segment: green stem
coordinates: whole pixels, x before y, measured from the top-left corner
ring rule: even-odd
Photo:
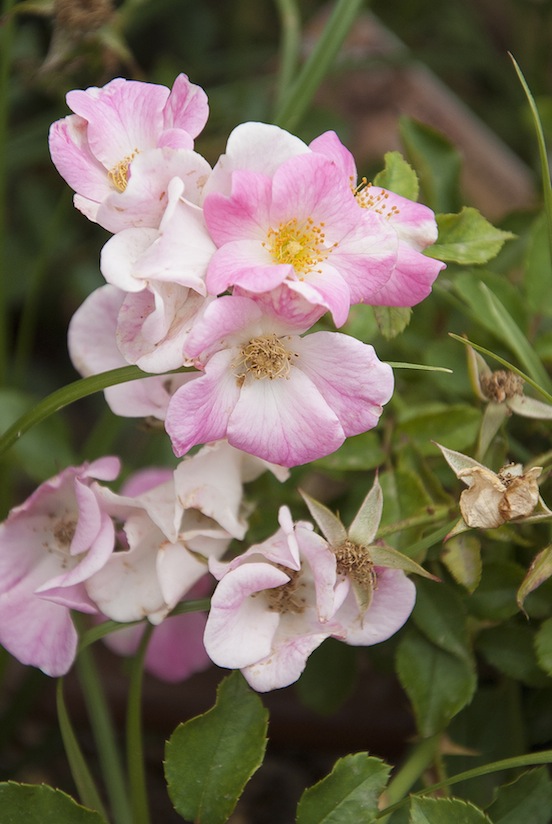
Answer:
[[[416,796],[427,795],[455,784],[485,775],[510,769],[517,769],[539,765],[552,763],[552,750],[540,751],[542,752],[518,756],[494,762],[449,777],[444,781],[434,784],[412,794]],[[385,818],[408,802],[409,798],[402,799],[380,811],[375,817],[378,821]]]
[[[286,129],[293,129],[305,114],[325,75],[329,70],[359,12],[364,4],[365,0],[337,0],[332,12],[319,39],[286,98],[276,112],[275,123]]]
[[[113,385],[154,376],[150,373],[145,373],[135,366],[126,366],[99,374],[80,379],[57,390],[45,398],[17,420],[0,438],[0,456],[10,447],[27,431],[31,428],[66,406],[89,395],[93,394]],[[171,374],[196,370],[190,367],[183,367],[170,373]]]
[[[449,510],[449,506],[439,506],[431,507],[431,511],[415,516],[410,517],[386,526],[382,526],[378,529],[377,538],[379,539],[395,533],[409,528],[433,523],[442,519],[448,515]]]
[[[280,62],[277,92],[277,110],[281,107],[296,75],[299,55],[301,36],[300,17],[298,8],[295,0],[275,0],[279,12],[282,30],[280,52]]]
[[[8,274],[6,270],[7,220],[7,148],[8,122],[9,78],[14,24],[12,10],[16,0],[5,0],[2,10],[3,24],[0,30],[2,36],[0,42],[0,257],[0,386],[6,384],[8,360],[8,341],[9,337],[6,286],[8,282]]]
[[[142,692],[144,664],[148,643],[154,628],[152,624],[148,624],[141,639],[140,645],[133,661],[128,696],[126,734],[127,732],[127,762],[133,814],[133,824],[149,824],[150,820],[146,784],[141,715]]]
[[[62,738],[71,773],[77,789],[82,804],[92,810],[96,810],[107,820],[107,816],[75,734],[65,705],[63,694],[63,679],[59,678],[57,683],[56,700],[59,725]]]
[[[429,766],[434,760],[439,747],[440,735],[438,734],[420,741],[415,747],[404,763],[394,776],[389,783],[384,796],[391,806],[403,799]]]
[[[131,808],[129,803],[125,779],[109,709],[91,650],[81,648],[76,663],[78,674],[97,748],[101,769],[115,824],[133,824]]]

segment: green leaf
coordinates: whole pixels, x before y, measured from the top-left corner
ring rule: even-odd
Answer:
[[[474,592],[479,584],[482,572],[481,551],[481,544],[479,538],[472,534],[460,534],[448,540],[441,553],[441,559],[444,564],[456,582],[465,588],[470,593]]]
[[[373,485],[366,496],[349,528],[349,538],[358,544],[367,546],[371,544],[376,535],[381,519],[383,504],[383,496],[381,486],[376,475]]]
[[[330,545],[337,547],[344,543],[347,538],[347,531],[337,516],[326,506],[300,490],[300,493],[308,508],[311,516]]]
[[[436,212],[454,211],[460,207],[459,196],[459,189],[461,162],[460,154],[444,136],[431,127],[409,118],[402,117],[399,122],[400,135],[404,146],[407,158],[419,176],[423,202]]]
[[[398,677],[412,704],[416,718],[419,734],[425,738],[445,729],[453,717],[470,702],[475,691],[477,681],[473,666],[467,662],[437,647],[416,630],[410,628],[400,641],[397,652],[396,665]]]
[[[470,449],[477,437],[482,416],[480,411],[467,404],[454,404],[428,403],[426,404],[413,405],[401,412],[397,428],[396,437],[399,442],[401,437],[405,436],[415,442],[421,453],[425,455],[433,453],[434,449],[432,441],[437,441],[454,450]]]
[[[366,753],[359,753],[346,756],[337,761],[331,773],[315,785],[305,791],[299,802],[297,813],[296,824],[357,824],[361,821],[365,824],[371,824],[378,811],[378,800],[386,785],[390,770],[389,766],[379,759],[370,756]]]
[[[231,814],[248,780],[262,763],[266,746],[266,736],[268,713],[258,696],[250,690],[239,672],[234,672],[223,680],[218,688],[216,704],[211,710],[177,727],[166,746],[165,774],[170,798],[177,812],[184,818],[199,824],[223,824]]]
[[[437,214],[436,218],[439,232],[437,241],[424,252],[427,256],[448,262],[457,263],[463,265],[478,265],[486,263],[494,258],[498,253],[506,240],[514,238],[514,234],[496,228],[483,217],[478,210],[472,207],[465,207],[457,214]]]
[[[515,680],[534,687],[546,687],[549,683],[547,678],[539,667],[534,648],[534,631],[527,625],[510,623],[486,629],[481,631],[476,640],[476,648],[488,662],[500,672]]]
[[[486,810],[494,824],[519,824],[523,822],[534,824],[549,824],[552,805],[552,783],[547,770],[544,766],[526,772],[512,782],[499,788],[492,803]]]
[[[532,226],[524,263],[524,277],[523,281],[528,307],[534,312],[543,313],[549,317],[552,313],[552,305],[549,299],[552,288],[552,271],[550,257],[549,237],[546,217],[543,212]]]
[[[502,621],[516,614],[518,610],[516,595],[524,575],[524,568],[512,561],[504,560],[500,562],[492,562],[484,564],[480,585],[466,602],[469,611],[477,617],[483,620]]]
[[[411,307],[400,307],[374,306],[373,309],[375,318],[380,332],[383,337],[388,340],[392,339],[399,335],[408,325],[411,319],[412,311]]]
[[[471,803],[459,799],[449,798],[434,799],[430,798],[420,798],[412,797],[411,802],[411,809],[410,824],[492,824],[491,820],[486,816],[484,812]]]
[[[406,555],[385,544],[369,545],[369,555],[374,565],[395,569],[400,569],[409,574],[415,574],[435,582],[440,582],[440,579],[430,573]]]
[[[552,676],[552,618],[549,618],[542,624],[535,637],[535,648],[538,661],[543,670],[550,676]]]
[[[437,584],[421,580],[416,585],[417,593],[416,602],[412,615],[412,619],[419,630],[438,647],[471,665],[472,661],[472,656],[467,625],[467,614],[464,602],[453,587],[445,582]]]
[[[419,193],[419,185],[418,178],[415,171],[398,151],[391,151],[384,154],[384,161],[385,165],[384,169],[375,176],[373,180],[374,185],[388,190],[411,200],[417,201]]]
[[[355,684],[356,674],[356,662],[357,658],[355,648],[329,637],[309,656],[306,667],[296,685],[296,689],[302,704],[321,715],[329,715],[337,711],[350,694]]]
[[[2,824],[106,824],[106,819],[96,811],[89,810],[77,804],[72,798],[61,791],[46,785],[31,785],[9,782],[0,784],[0,807]]]
[[[368,432],[353,437],[347,438],[342,446],[332,454],[314,462],[314,466],[331,471],[364,471],[376,468],[382,464],[385,458],[385,453],[375,432]]]
[[[517,593],[517,604],[522,610],[525,598],[545,581],[552,577],[552,545],[549,545],[535,556],[527,573]]]

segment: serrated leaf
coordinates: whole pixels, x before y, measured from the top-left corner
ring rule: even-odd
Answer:
[[[369,824],[378,812],[378,800],[386,785],[390,770],[389,766],[379,759],[370,756],[366,753],[357,753],[338,759],[331,773],[315,785],[305,791],[298,804],[296,824],[357,824],[361,821],[365,824]]]
[[[199,824],[224,824],[232,812],[248,780],[262,763],[266,746],[266,736],[268,713],[258,696],[250,690],[239,672],[234,672],[223,680],[218,688],[216,704],[211,710],[177,727],[166,746],[165,774],[170,798],[177,812],[184,818]]]
[[[517,602],[520,609],[522,609],[526,597],[548,579],[552,576],[552,544],[537,554],[533,560],[525,577],[517,593]]]
[[[106,819],[97,812],[89,810],[79,805],[69,796],[63,792],[46,785],[37,785],[19,784],[15,782],[0,783],[0,807],[2,824],[106,824]]]
[[[419,191],[419,185],[418,178],[415,171],[398,151],[391,151],[384,154],[384,161],[385,165],[384,169],[375,176],[373,180],[373,184],[409,199],[417,202]]]
[[[552,676],[552,617],[543,622],[536,635],[535,640],[535,649],[539,664],[544,671],[550,676]]]
[[[396,659],[396,668],[399,679],[413,706],[419,733],[423,737],[429,737],[445,729],[456,714],[471,701],[477,684],[477,680],[473,665],[441,649],[427,639],[418,631],[410,628],[399,643]]]
[[[419,176],[423,202],[436,212],[454,211],[460,207],[459,192],[461,161],[460,154],[446,137],[431,127],[410,118],[402,117],[399,122],[400,134],[407,157]]]
[[[462,586],[469,592],[474,592],[479,584],[482,572],[481,545],[479,538],[474,535],[467,535],[463,533],[451,537],[446,543],[441,554],[441,559],[456,582]]]
[[[424,252],[428,257],[464,265],[481,265],[493,259],[499,252],[506,240],[514,238],[514,234],[496,228],[473,207],[464,207],[458,214],[436,214],[438,229],[438,240]]]
[[[534,824],[549,824],[552,807],[552,783],[546,767],[542,766],[524,773],[512,782],[499,788],[492,803],[486,810],[494,824],[519,824],[523,822]]]
[[[443,582],[439,586],[425,581],[418,581],[417,586],[417,596],[412,618],[418,629],[434,644],[471,665],[472,657],[467,626],[467,613],[463,601],[453,587]]]
[[[388,340],[395,338],[407,327],[410,322],[412,311],[411,307],[379,306],[374,306],[373,309],[379,331],[384,338]]]
[[[493,824],[482,810],[469,802],[453,798],[443,798],[439,799],[429,798],[420,798],[412,797],[411,802],[409,824]]]

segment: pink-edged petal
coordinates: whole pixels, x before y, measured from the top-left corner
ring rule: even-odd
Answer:
[[[172,609],[206,573],[207,569],[206,563],[199,560],[187,550],[182,543],[166,543],[159,548],[157,555],[156,564],[157,575],[164,601]]]
[[[337,327],[342,326],[347,320],[350,308],[351,298],[349,286],[338,270],[326,263],[321,263],[319,269],[314,273],[309,274],[305,279],[287,281],[288,288],[302,297],[308,302],[315,306],[321,306],[330,311],[334,322]]]
[[[434,243],[437,239],[438,231],[434,212],[426,206],[379,187],[372,186],[362,191],[360,197],[362,202],[362,194],[366,192],[366,199],[369,203],[367,208],[375,211],[382,216],[397,233],[401,239],[419,251]]]
[[[37,588],[35,592],[47,596],[50,590],[59,587],[69,587],[81,583],[102,569],[112,554],[115,539],[113,522],[108,516],[104,515],[94,543],[83,556],[79,563],[46,582]]]
[[[234,286],[232,293],[233,297],[249,297],[268,315],[278,319],[291,330],[298,334],[306,331],[318,321],[327,312],[327,307],[311,303],[291,287],[292,281],[286,281],[279,287],[263,294],[253,294]]]
[[[264,658],[251,665],[242,667],[241,670],[244,677],[251,687],[259,692],[266,692],[288,686],[297,681],[305,668],[308,657],[331,633],[318,633],[291,637],[279,645]]]
[[[60,174],[72,189],[91,201],[97,203],[104,199],[112,189],[109,183],[105,168],[90,151],[86,137],[87,125],[83,119],[73,114],[52,124],[49,134],[49,149],[54,164]]]
[[[395,267],[399,243],[396,233],[376,215],[365,213],[364,215],[358,210],[362,220],[343,238],[332,252],[330,263],[339,270],[349,287],[352,303],[374,303],[373,298],[388,281]]]
[[[270,208],[272,192],[272,184],[270,178],[257,172],[245,171],[235,171],[232,177],[232,188],[230,196],[225,196],[217,192],[206,196],[203,205],[206,225],[217,247],[235,240],[254,239],[260,242],[265,241],[270,223]]]
[[[107,388],[104,392],[108,405],[115,414],[124,417],[153,417],[163,422],[165,418],[169,402],[176,389],[196,377],[195,372],[169,376],[152,377],[130,382]]]
[[[292,367],[289,378],[255,380],[250,377],[246,379],[228,421],[227,434],[228,441],[234,446],[269,461],[288,467],[306,463],[333,452],[342,444],[345,438],[343,429],[337,417],[309,378],[298,369]]]
[[[83,583],[79,583],[70,586],[50,587],[42,592],[36,591],[36,596],[44,599],[61,606],[87,614],[97,614],[98,610],[96,606],[89,597]]]
[[[268,610],[262,597],[249,597],[264,590],[283,585],[289,581],[289,576],[270,564],[250,562],[242,565],[225,575],[218,584],[211,599],[211,607],[206,626],[204,637],[205,647],[210,657],[217,665],[234,669],[249,665],[268,655],[271,651],[272,641],[280,620],[280,615],[275,611]]]
[[[316,593],[316,603],[318,619],[322,622],[330,621],[335,612],[336,558],[325,540],[311,530],[298,524],[296,530],[297,538],[300,546],[301,554],[309,563]]]
[[[245,169],[271,176],[281,164],[290,157],[310,151],[305,143],[290,133],[274,125],[255,122],[239,124],[230,134],[227,144],[226,153],[222,155],[214,168],[212,176],[207,184],[205,193],[218,192],[229,195],[231,189],[232,174],[237,170]]]
[[[376,567],[378,583],[367,611],[361,613],[352,590],[335,616],[335,620],[342,624],[345,633],[339,635],[340,639],[351,645],[370,645],[385,641],[403,626],[413,609],[416,596],[415,584],[400,570]]]
[[[386,306],[414,306],[430,294],[432,285],[439,273],[446,266],[443,262],[428,257],[400,241],[396,265],[388,281],[372,298],[373,305]]]
[[[355,188],[357,181],[357,172],[355,160],[352,154],[341,142],[335,131],[327,131],[313,140],[309,145],[311,151],[323,154],[337,165],[345,179],[348,181],[351,188]]]
[[[297,345],[298,358],[295,364],[314,384],[328,406],[337,417],[347,437],[364,432],[376,425],[382,412],[382,407],[392,396],[394,383],[392,370],[390,366],[379,361],[372,347],[349,336],[330,332],[318,332],[300,339]]]
[[[208,304],[192,330],[186,342],[186,355],[192,358],[197,357],[211,348],[219,348],[227,343],[241,343],[244,337],[243,330],[247,328],[251,330],[251,338],[256,334],[262,334],[262,327],[263,313],[261,307],[248,297],[231,295],[220,297]]]
[[[163,130],[163,110],[169,95],[169,90],[164,86],[136,81],[129,81],[116,78],[100,89],[76,90],[69,92],[67,96],[68,106],[76,113],[88,121],[87,137],[92,153],[108,170],[136,152],[156,146],[158,134]]]
[[[163,122],[164,130],[173,129],[184,130],[194,138],[201,132],[205,125],[209,114],[208,100],[205,91],[199,86],[190,82],[188,76],[182,73],[176,77],[167,101],[163,110]]]
[[[157,229],[137,228],[130,228],[122,231],[113,236],[104,246],[101,251],[100,264],[101,271],[107,282],[125,291],[139,291],[146,286],[145,278],[141,276],[139,265],[140,259],[158,237],[159,233]]]
[[[272,183],[272,201],[270,211],[270,224],[275,231],[279,224],[284,224],[291,218],[297,218],[300,223],[310,220],[317,226],[323,226],[328,248],[353,229],[360,220],[361,215],[352,192],[344,180],[340,171],[332,162],[320,154],[309,153],[291,158],[275,172]]]
[[[194,141],[190,134],[182,129],[172,128],[164,131],[158,139],[158,146],[162,148],[169,148],[179,150],[189,150],[193,149]]]
[[[233,350],[227,350],[216,353],[210,360],[206,372],[178,389],[170,401],[165,422],[166,429],[171,439],[173,450],[178,457],[182,456],[194,445],[207,442],[225,437],[229,416],[238,399],[240,391],[231,364],[234,354]]]
[[[262,293],[267,292],[277,287],[288,277],[296,277],[293,268],[290,264],[278,264],[274,262],[268,252],[259,240],[238,240],[227,243],[216,252],[210,260],[206,276],[206,285],[210,294],[218,295],[227,290],[229,286],[235,285],[252,293]]]

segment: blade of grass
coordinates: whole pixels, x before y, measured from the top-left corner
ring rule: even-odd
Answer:
[[[300,15],[296,0],[276,0],[276,5],[279,13],[281,25],[280,62],[277,87],[277,95],[276,104],[278,108],[282,105],[296,75],[300,49],[301,35]]]
[[[364,4],[365,0],[338,0],[324,28],[323,32],[289,92],[277,109],[274,120],[277,125],[287,129],[293,129],[299,122],[306,112],[323,78],[330,68],[359,12]]]

